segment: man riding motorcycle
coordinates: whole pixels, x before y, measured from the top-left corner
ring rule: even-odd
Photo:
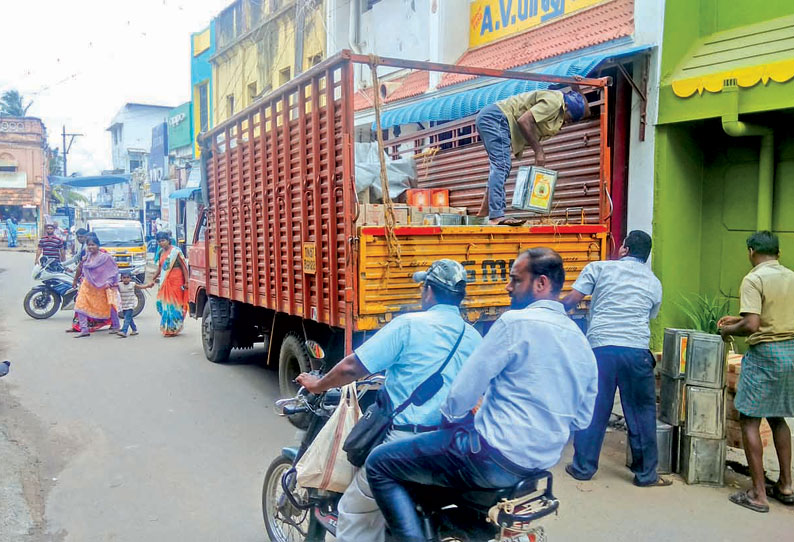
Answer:
[[[571,430],[585,429],[591,421],[597,389],[597,369],[595,357],[583,333],[566,315],[564,307],[558,300],[565,276],[561,256],[549,248],[534,248],[520,254],[512,267],[507,288],[513,309],[500,317],[459,373],[441,410],[448,420],[455,421],[466,417],[482,397],[482,404],[471,422],[381,445],[371,453],[366,463],[366,471],[372,493],[386,520],[393,538],[402,542],[424,542],[425,538],[415,505],[407,486],[421,484],[464,490],[510,488],[539,470],[548,469],[558,462]]]
[[[473,327],[463,321],[458,308],[466,293],[466,271],[460,264],[451,260],[443,259],[434,262],[426,272],[415,273],[414,281],[422,283],[422,312],[403,314],[393,320],[321,378],[305,373],[297,377],[297,383],[310,392],[316,394],[350,383],[369,374],[385,371],[385,390],[393,405],[400,405],[409,398],[415,389],[441,366],[463,333],[459,346],[442,374],[444,386],[429,400],[420,406],[412,405],[396,416],[386,442],[395,441],[437,429],[441,422],[440,408],[454,379],[464,362],[479,344],[482,338]],[[385,538],[385,521],[372,497],[367,482],[365,469],[361,468],[340,501],[336,538],[340,542],[382,542]]]

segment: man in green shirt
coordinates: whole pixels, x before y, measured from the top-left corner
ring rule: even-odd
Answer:
[[[769,512],[768,495],[787,505],[794,504],[791,471],[791,434],[785,418],[794,416],[794,272],[779,263],[779,242],[777,236],[767,230],[750,235],[747,242],[750,261],[754,267],[743,279],[740,291],[740,316],[724,316],[718,323],[721,334],[726,341],[732,336],[746,336],[749,347],[743,359],[734,406],[739,413],[744,448],[752,480],[752,488],[729,496],[732,502],[757,512]],[[763,447],[760,436],[760,423],[763,418],[767,419],[772,431],[780,468],[779,481],[766,488],[763,460]]]
[[[542,141],[558,133],[564,123],[577,121],[589,116],[589,108],[583,95],[576,91],[538,90],[515,95],[485,107],[477,115],[476,126],[489,157],[490,167],[488,185],[480,214],[484,217],[487,211],[491,224],[520,225],[524,220],[505,217],[505,193],[504,186],[512,166],[512,155],[519,159],[527,145],[534,151],[536,165],[545,166],[545,156],[541,145]]]

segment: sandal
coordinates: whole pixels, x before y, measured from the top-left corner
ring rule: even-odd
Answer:
[[[667,487],[672,485],[673,483],[671,479],[659,476],[655,482],[648,484],[638,484],[635,477],[634,481],[634,485],[640,487]]]
[[[519,226],[523,225],[526,221],[526,219],[523,219],[511,217],[501,217],[496,223],[491,225],[508,226]]]
[[[72,338],[77,338],[90,337],[90,333],[80,333],[76,335]]]
[[[794,505],[794,494],[786,494],[782,492],[777,483],[770,486],[766,486],[766,495],[780,502],[785,505],[789,506]]]
[[[769,505],[762,505],[752,501],[747,491],[742,491],[732,494],[729,498],[730,501],[738,505],[759,513],[765,513],[769,512]]]

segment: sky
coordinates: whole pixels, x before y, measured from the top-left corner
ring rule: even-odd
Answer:
[[[68,157],[68,172],[91,176],[111,167],[110,132],[105,131],[117,111],[128,101],[176,106],[190,100],[190,33],[202,30],[231,0],[42,0],[12,0],[3,2],[3,28],[0,34],[0,93],[15,88],[33,103],[27,115],[40,118],[46,125],[50,147],[62,147],[61,131],[64,123],[68,132],[85,134],[75,139]]]

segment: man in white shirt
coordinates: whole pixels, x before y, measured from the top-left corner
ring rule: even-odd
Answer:
[[[620,260],[589,263],[584,269],[563,302],[569,311],[588,295],[592,296],[587,337],[598,362],[598,392],[592,421],[589,427],[574,434],[574,462],[566,467],[566,472],[577,480],[589,480],[595,473],[608,422],[612,411],[616,389],[620,389],[621,401],[627,425],[633,462],[630,468],[635,475],[634,484],[641,487],[666,486],[671,484],[670,480],[659,477],[657,473],[658,455],[656,432],[656,412],[654,367],[656,362],[649,350],[650,333],[649,320],[657,316],[662,299],[662,286],[647,264],[652,244],[650,236],[642,231],[636,230],[629,233],[619,251]]]

